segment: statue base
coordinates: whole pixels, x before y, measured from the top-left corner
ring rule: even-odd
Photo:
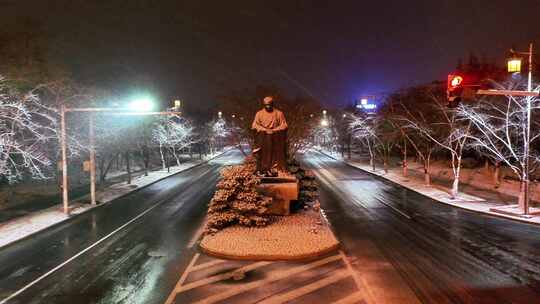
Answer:
[[[260,177],[261,182],[257,187],[257,191],[262,195],[270,198],[271,202],[269,207],[265,214],[278,215],[290,215],[290,206],[292,201],[298,200],[299,192],[299,181],[293,176],[280,176],[276,177]]]

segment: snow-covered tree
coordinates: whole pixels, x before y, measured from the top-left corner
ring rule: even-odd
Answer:
[[[176,115],[171,115],[160,120],[155,126],[153,130],[153,135],[154,141],[158,144],[164,170],[165,169],[167,162],[165,158],[165,149],[173,155],[176,161],[177,165],[180,165],[180,160],[178,154],[179,151],[195,143],[196,139],[194,135],[194,129],[190,122],[186,119]]]
[[[471,145],[490,158],[496,163],[502,163],[512,170],[516,177],[520,180],[521,186],[519,198],[519,204],[525,214],[528,210],[524,210],[530,176],[537,167],[540,161],[540,153],[532,148],[540,137],[540,122],[532,119],[530,130],[528,126],[527,103],[530,103],[531,115],[538,114],[540,107],[540,99],[533,97],[504,96],[506,97],[491,97],[482,99],[475,104],[459,106],[458,113],[461,118],[471,122],[474,128],[467,136],[471,141]],[[527,160],[526,146],[531,147]]]
[[[400,133],[391,125],[390,116],[387,112],[382,112],[377,115],[363,114],[352,115],[350,123],[351,132],[353,136],[366,144],[370,157],[370,164],[375,171],[375,158],[377,158],[383,163],[383,167],[386,173],[388,172],[390,157],[391,153],[399,139]]]
[[[47,154],[47,144],[57,139],[56,130],[56,118],[55,110],[45,106],[40,102],[39,98],[33,91],[21,93],[10,87],[4,79],[0,77],[0,176],[11,182],[22,178],[26,173],[35,178],[47,178],[44,169],[52,164]]]
[[[434,133],[439,133],[438,129],[442,127],[440,123],[441,119],[438,115],[433,115],[433,107],[431,99],[426,92],[431,88],[424,86],[410,88],[400,92],[397,92],[391,97],[394,104],[391,122],[399,131],[403,139],[405,139],[404,147],[408,146],[412,147],[418,160],[422,162],[424,174],[424,181],[426,185],[431,185],[431,158],[433,154],[439,147],[430,136],[422,132],[419,132],[414,128],[409,127],[412,125],[420,126],[425,129],[430,129]]]
[[[456,198],[459,191],[459,182],[463,153],[469,141],[469,136],[471,128],[471,122],[460,118],[456,111],[447,107],[446,96],[441,87],[437,87],[430,90],[426,90],[425,93],[431,102],[430,110],[424,114],[436,118],[431,123],[427,124],[422,123],[422,121],[405,118],[407,124],[407,128],[414,130],[440,147],[451,155],[451,162],[453,173],[453,182],[451,190],[451,194],[452,198]]]

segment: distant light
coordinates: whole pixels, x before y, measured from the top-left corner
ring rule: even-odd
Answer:
[[[313,118],[314,116],[314,114],[310,114],[310,118]]]
[[[320,124],[322,125],[320,126],[327,127],[329,124],[327,119],[322,119]]]
[[[508,72],[511,73],[517,73],[521,72],[521,59],[519,58],[512,58],[508,60]]]
[[[234,114],[232,114],[231,117],[234,118],[237,116]]]
[[[348,115],[344,114],[342,116],[343,118],[347,118],[345,117]]]
[[[222,117],[222,113],[220,110],[218,113],[218,117],[221,118]]]
[[[362,105],[360,104],[358,104],[357,103],[356,108],[360,108],[358,109],[362,108]]]
[[[370,110],[375,109],[377,108],[376,104],[367,104],[363,106],[365,108],[363,109],[367,109]]]
[[[175,100],[174,103],[174,108],[179,109],[181,106],[181,101],[179,100]]]
[[[367,105],[368,103],[368,99],[366,98],[362,98],[361,101],[361,105]]]
[[[326,112],[328,111],[324,110],[322,111],[323,115],[326,115],[328,113]]]
[[[143,112],[147,112],[152,110],[154,106],[154,104],[153,100],[149,97],[140,97],[135,99],[129,103],[128,108],[133,111]]]

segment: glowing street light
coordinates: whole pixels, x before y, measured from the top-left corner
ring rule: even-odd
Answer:
[[[221,119],[222,118],[222,114],[223,114],[220,110],[218,113],[218,117]]]
[[[175,100],[174,103],[174,109],[176,110],[180,109],[182,104],[181,100]]]
[[[132,111],[141,112],[148,112],[152,110],[154,106],[154,102],[153,101],[150,97],[144,96],[145,97],[140,97],[135,99],[129,103],[127,108]]]
[[[322,119],[320,123],[322,127],[327,127],[329,124],[328,120],[326,119]]]
[[[520,73],[521,71],[521,58],[510,58],[507,63],[507,68],[509,73]]]

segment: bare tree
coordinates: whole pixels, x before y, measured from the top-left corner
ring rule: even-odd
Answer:
[[[416,154],[417,159],[421,161],[423,166],[424,180],[426,185],[431,185],[431,159],[433,154],[439,146],[433,141],[431,137],[422,132],[418,132],[413,126],[420,126],[425,129],[430,129],[434,133],[438,133],[439,129],[442,125],[440,123],[441,119],[438,115],[434,115],[432,102],[430,96],[426,92],[430,87],[420,86],[408,89],[394,94],[391,98],[394,104],[391,120],[394,127],[397,128],[405,141],[403,145],[405,148],[407,143],[412,147]]]
[[[473,131],[467,135],[473,147],[481,151],[496,163],[502,163],[512,170],[512,171],[520,181],[519,205],[524,213],[528,213],[525,202],[530,176],[537,168],[540,160],[540,155],[532,148],[528,156],[526,152],[527,145],[532,146],[540,136],[540,125],[538,121],[532,120],[529,135],[528,122],[527,103],[529,102],[532,115],[540,109],[540,99],[531,97],[523,97],[507,96],[503,98],[499,97],[484,98],[474,105],[463,105],[459,107],[458,113],[462,119],[470,121],[474,127]],[[528,166],[528,159],[532,165]]]
[[[416,131],[443,149],[450,153],[453,176],[453,181],[451,191],[451,197],[455,199],[459,192],[459,183],[463,153],[469,140],[469,136],[471,128],[471,122],[461,119],[454,109],[449,109],[446,105],[446,97],[441,87],[437,86],[425,91],[425,93],[431,101],[431,108],[430,112],[425,114],[436,118],[436,120],[429,124],[425,124],[420,120],[405,119],[407,123],[407,127]]]
[[[0,77],[0,175],[10,182],[23,178],[23,174],[28,173],[34,178],[47,178],[44,169],[52,163],[46,153],[48,143],[56,139],[56,123],[55,110],[45,106],[40,102],[39,98],[33,91],[22,93],[18,92],[7,84],[4,79]]]
[[[166,165],[166,161],[164,153],[164,149],[167,149],[174,157],[178,166],[181,164],[178,152],[187,147],[188,147],[196,142],[194,135],[193,128],[188,120],[176,115],[171,115],[173,116],[166,117],[160,120],[154,127],[153,134],[154,141],[158,144],[162,161],[163,169]]]

